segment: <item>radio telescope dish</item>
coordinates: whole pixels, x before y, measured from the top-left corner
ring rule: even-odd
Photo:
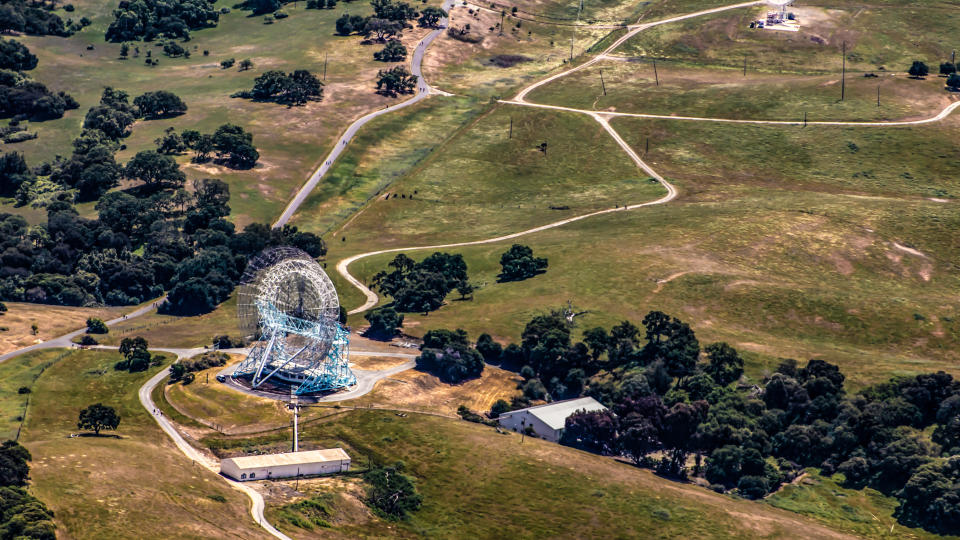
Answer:
[[[278,247],[265,250],[250,261],[240,283],[238,294],[238,316],[240,329],[255,340],[247,357],[234,372],[234,377],[249,377],[253,389],[269,381],[271,387],[280,385],[297,386],[296,393],[301,394],[341,388],[355,384],[355,378],[348,366],[348,332],[339,325],[340,308],[336,290],[321,266],[305,252],[291,247]]]

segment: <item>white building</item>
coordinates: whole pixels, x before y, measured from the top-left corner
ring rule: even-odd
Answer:
[[[227,458],[221,460],[221,473],[236,480],[241,481],[316,475],[330,474],[349,471],[350,465],[350,456],[341,448],[308,451]]]
[[[582,397],[503,413],[498,417],[499,424],[504,427],[519,432],[531,425],[535,434],[544,439],[554,442],[558,442],[565,426],[566,419],[577,411],[583,411],[590,412],[607,410],[607,408],[591,397]]]

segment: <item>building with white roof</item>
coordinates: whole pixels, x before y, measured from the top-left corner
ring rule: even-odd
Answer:
[[[227,458],[221,460],[221,473],[234,479],[240,481],[332,474],[349,470],[351,460],[348,454],[341,448],[308,451]]]
[[[527,408],[503,413],[499,416],[498,420],[501,426],[519,432],[530,426],[536,435],[549,441],[556,442],[560,440],[567,418],[576,412],[581,411],[591,412],[607,410],[607,408],[591,397],[581,397]]]

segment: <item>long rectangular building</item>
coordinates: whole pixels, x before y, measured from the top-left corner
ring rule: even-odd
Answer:
[[[330,474],[349,471],[351,459],[348,454],[341,448],[274,454],[245,456],[221,459],[221,473],[235,480],[242,481]]]
[[[539,437],[554,442],[559,442],[565,426],[566,419],[577,411],[584,411],[589,412],[607,410],[604,406],[591,397],[578,398],[551,403],[503,413],[498,417],[498,421],[501,426],[518,432],[530,428]]]

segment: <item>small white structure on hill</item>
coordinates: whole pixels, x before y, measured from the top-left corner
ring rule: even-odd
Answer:
[[[238,481],[256,480],[278,478],[331,474],[348,471],[350,467],[350,456],[341,448],[274,454],[246,456],[221,459],[221,473]]]
[[[499,424],[504,427],[518,432],[526,430],[529,425],[534,433],[541,438],[554,442],[558,442],[562,435],[567,418],[576,412],[581,411],[591,412],[608,410],[607,408],[591,397],[583,397],[574,399],[566,400],[503,413],[498,418]]]

